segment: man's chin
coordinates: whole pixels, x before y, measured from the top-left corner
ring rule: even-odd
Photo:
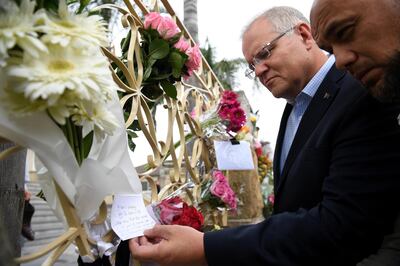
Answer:
[[[382,102],[389,102],[394,103],[392,102],[400,103],[400,52],[396,52],[390,61],[385,71],[384,78],[372,86],[367,86],[372,96]]]

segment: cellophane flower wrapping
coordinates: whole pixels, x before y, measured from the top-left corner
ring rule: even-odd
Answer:
[[[178,196],[173,197],[165,199],[160,202],[149,205],[151,207],[148,207],[150,214],[159,224],[174,225],[178,225],[189,226],[197,230],[201,231],[204,224],[204,218],[201,212],[194,207],[189,205]]]

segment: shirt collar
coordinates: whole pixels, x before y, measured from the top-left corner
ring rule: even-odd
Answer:
[[[319,70],[308,83],[303,89],[296,97],[294,102],[288,101],[291,104],[295,104],[293,103],[300,99],[298,98],[302,98],[305,96],[309,96],[304,98],[307,98],[312,99],[322,82],[330,69],[335,62],[335,58],[334,55],[330,55],[327,60]]]

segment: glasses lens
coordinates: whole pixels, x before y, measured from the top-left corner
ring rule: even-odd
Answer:
[[[254,58],[254,60],[253,60],[255,65],[257,65],[270,56],[270,51],[268,46],[263,47],[259,52],[258,52]]]

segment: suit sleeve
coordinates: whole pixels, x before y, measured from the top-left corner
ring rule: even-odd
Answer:
[[[329,173],[324,179],[322,187],[322,200],[311,209],[300,209],[295,212],[285,212],[274,215],[259,224],[239,227],[205,234],[204,239],[205,254],[209,265],[337,265],[354,265],[363,258],[377,250],[384,236],[392,228],[392,224],[397,213],[400,193],[400,128],[396,119],[400,111],[397,105],[382,105],[367,95],[359,100],[344,117],[334,132],[330,146],[331,153]]]

